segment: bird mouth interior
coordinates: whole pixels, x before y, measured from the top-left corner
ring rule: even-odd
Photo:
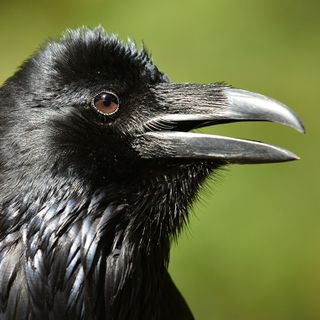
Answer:
[[[145,129],[146,132],[152,132],[163,131],[167,130],[181,132],[187,132],[198,129],[211,126],[222,124],[226,124],[236,122],[236,120],[225,119],[207,120],[183,120],[175,121],[159,120],[157,119],[146,124]]]
[[[207,121],[195,120],[189,120],[178,122],[175,123],[173,127],[174,127],[175,131],[187,132],[198,129],[202,128],[216,125],[232,123],[237,122],[236,120],[218,119],[216,120]],[[246,120],[246,122],[253,122],[253,120]]]

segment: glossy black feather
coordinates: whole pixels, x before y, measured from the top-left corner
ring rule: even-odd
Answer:
[[[187,209],[194,199],[201,184],[213,169],[220,165],[207,162],[147,160],[140,159],[134,149],[128,147],[131,136],[141,131],[144,125],[144,117],[156,105],[151,87],[158,84],[168,82],[168,78],[155,67],[145,50],[139,51],[132,42],[126,45],[113,36],[109,36],[99,29],[92,30],[82,29],[67,33],[59,42],[51,41],[25,63],[15,75],[6,82],[0,91],[0,320],[73,319],[162,320],[166,319],[193,320],[191,313],[167,272],[170,242],[187,220]],[[120,98],[121,107],[116,118],[111,121],[92,112],[89,105],[95,93],[106,89],[116,91]]]

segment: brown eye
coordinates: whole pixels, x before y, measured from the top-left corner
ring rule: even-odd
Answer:
[[[113,93],[109,92],[102,92],[97,95],[94,99],[93,103],[95,108],[98,113],[105,115],[111,115],[117,112],[119,108],[119,100],[117,96]]]

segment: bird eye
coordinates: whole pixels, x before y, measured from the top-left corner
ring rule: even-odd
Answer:
[[[104,92],[100,93],[94,98],[93,103],[95,110],[99,113],[105,115],[111,115],[117,112],[119,108],[119,100],[117,96],[113,93],[109,92]]]

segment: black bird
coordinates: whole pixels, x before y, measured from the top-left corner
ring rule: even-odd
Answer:
[[[154,65],[145,49],[140,50],[130,41],[126,44],[99,28],[93,30],[85,28],[68,32],[58,41],[50,41],[29,59],[22,66],[0,89],[0,320],[27,319],[61,319],[162,320],[166,319],[183,320],[193,319],[190,310],[169,276],[167,269],[171,242],[188,220],[188,209],[204,180],[222,166],[232,163],[257,163],[287,161],[297,159],[295,155],[283,149],[257,142],[188,132],[199,127],[237,121],[274,121],[303,131],[303,126],[294,113],[281,103],[261,95],[230,87],[224,84],[174,84]]]

